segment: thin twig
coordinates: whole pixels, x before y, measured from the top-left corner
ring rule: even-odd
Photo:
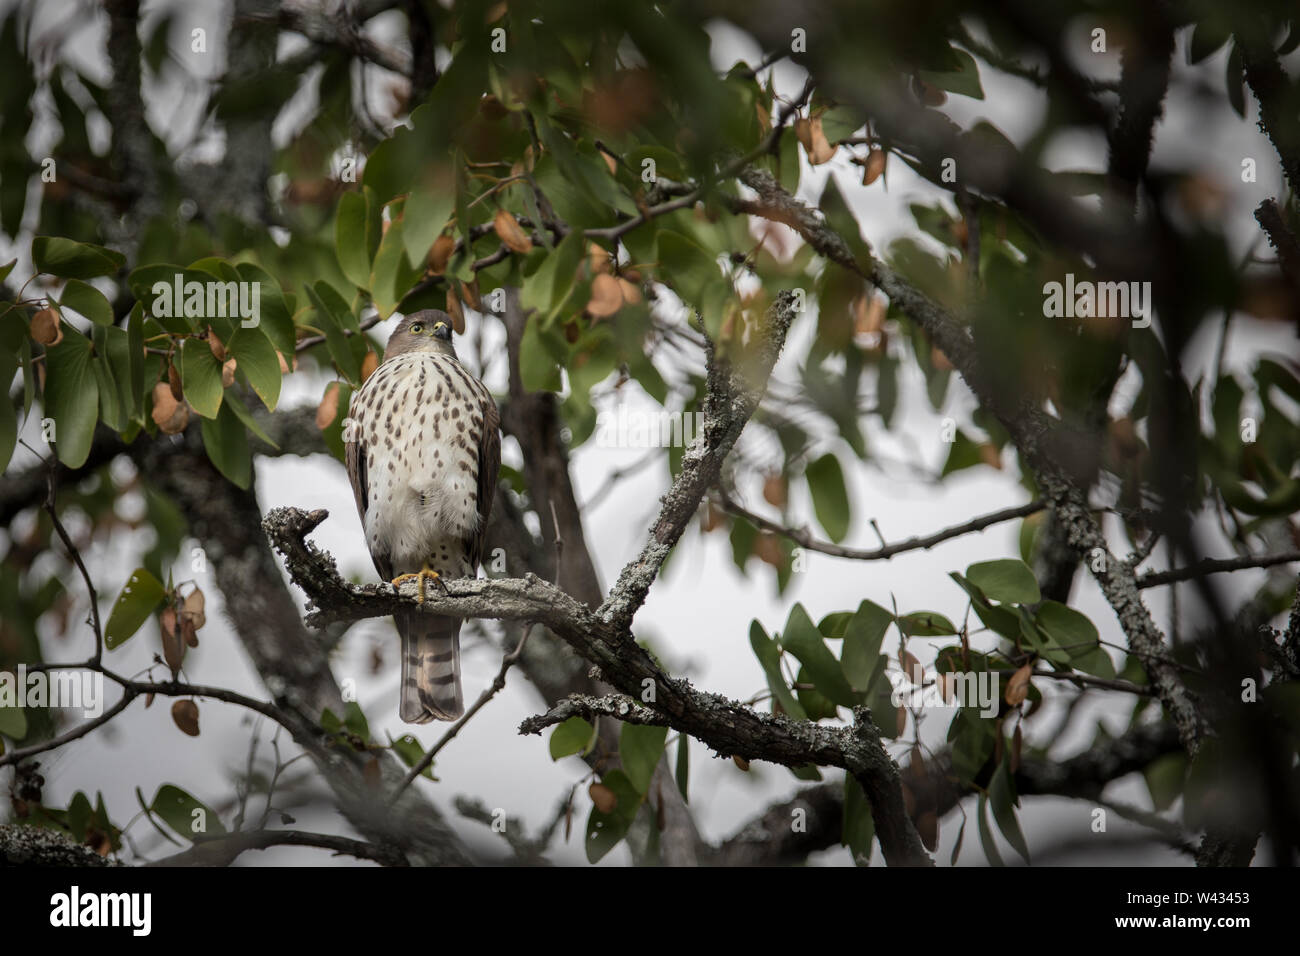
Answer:
[[[788,538],[806,549],[834,556],[857,560],[884,560],[903,552],[930,548],[944,541],[966,534],[983,530],[991,525],[1036,513],[1046,506],[1041,500],[981,516],[963,524],[944,529],[928,536],[911,538],[870,550],[845,547],[816,539],[805,529],[792,529],[757,515],[741,506],[723,491],[720,499],[724,509],[755,524],[759,528]]]

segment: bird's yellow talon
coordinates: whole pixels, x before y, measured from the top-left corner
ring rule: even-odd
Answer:
[[[417,601],[422,604],[425,600],[425,579],[431,579],[439,583],[445,591],[445,585],[441,585],[440,574],[425,565],[419,572],[407,573],[398,576],[391,581],[393,587],[398,590],[401,584],[410,579],[417,579],[419,583],[417,595]]]

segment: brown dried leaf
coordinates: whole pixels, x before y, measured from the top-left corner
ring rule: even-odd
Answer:
[[[716,507],[712,501],[707,501],[704,506],[701,518],[701,530],[707,533],[713,531],[722,524],[722,512]]]
[[[101,857],[106,857],[111,849],[111,842],[106,834],[94,827],[88,827],[84,844]]]
[[[467,283],[462,283],[460,289],[460,293],[465,304],[476,311],[482,311],[482,303],[477,278]],[[463,333],[463,321],[462,327],[455,330],[459,333]]]
[[[151,415],[154,422],[161,428],[171,419],[180,404],[168,384],[160,382],[154,386],[153,395],[153,405]]]
[[[927,773],[926,764],[922,749],[918,744],[914,744],[910,752],[910,761],[908,767],[908,774],[912,780],[923,781],[927,779]]]
[[[360,371],[362,384],[363,384],[377,368],[379,363],[379,358],[377,354],[374,350],[368,350],[362,362]]]
[[[459,334],[464,332],[465,326],[464,313],[460,299],[454,290],[449,287],[446,294],[446,311],[452,320],[453,330]]]
[[[616,314],[624,303],[623,293],[617,279],[611,275],[602,272],[596,276],[592,283],[590,298],[586,306],[586,311],[595,319],[605,318]]]
[[[182,606],[182,614],[190,617],[194,622],[195,630],[202,628],[206,622],[205,611],[205,595],[197,585],[185,599]]]
[[[296,370],[297,363],[295,354],[292,368],[285,358],[283,354],[277,351],[277,357],[279,361],[280,369],[282,375],[289,374],[292,370]]]
[[[945,703],[951,703],[955,696],[956,676],[954,673],[942,673],[936,675],[938,687],[941,695]]]
[[[235,358],[231,357],[222,364],[222,384],[223,388],[229,387],[234,384],[237,361]]]
[[[825,136],[820,115],[798,120],[796,124],[796,134],[807,154],[810,164],[816,166],[828,162],[835,154],[837,147],[830,145]]]
[[[57,311],[51,308],[40,309],[32,318],[30,325],[30,334],[33,340],[44,346],[50,346],[57,345],[63,338],[60,317]]]
[[[171,710],[173,721],[182,732],[192,737],[200,736],[199,717],[199,709],[196,702],[191,699],[179,699],[173,703]]]
[[[864,169],[862,183],[865,187],[870,185],[879,178],[885,171],[887,163],[887,153],[883,150],[874,148],[869,151],[863,165]]]
[[[214,331],[210,325],[207,330],[207,342],[211,352],[218,362],[224,364],[226,360],[227,356],[224,345]]]
[[[784,556],[776,535],[770,532],[764,531],[756,536],[753,547],[753,552],[761,561],[777,568],[783,567],[784,561]]]
[[[1138,436],[1133,418],[1125,416],[1111,421],[1108,428],[1110,439],[1117,454],[1121,457],[1130,459],[1138,457],[1142,450],[1142,444]]]
[[[316,424],[318,429],[323,430],[330,426],[337,416],[339,404],[339,383],[335,381],[328,384],[316,413]]]
[[[184,652],[183,639],[178,630],[178,617],[175,607],[169,604],[162,612],[160,616],[160,623],[161,639],[164,661],[174,675],[179,672],[183,660]]]
[[[455,249],[456,241],[451,235],[443,234],[438,237],[431,246],[428,256],[428,267],[436,276],[444,273],[447,265]]]
[[[521,227],[518,222],[512,214],[503,209],[497,211],[494,217],[493,226],[495,232],[505,246],[513,252],[521,254],[526,254],[532,251],[533,245],[531,240]]]
[[[589,243],[588,265],[592,275],[604,274],[612,272],[612,262],[610,253],[603,247],[594,241]]]
[[[883,328],[888,308],[883,298],[865,291],[853,300],[854,328],[855,334],[862,335],[880,332]]]
[[[169,362],[167,371],[168,381],[172,395],[178,402],[183,400],[183,395],[182,380],[179,372],[175,365]]]
[[[1001,454],[996,445],[989,442],[985,442],[980,445],[978,449],[981,461],[985,464],[998,470],[1002,469],[1002,461]]]
[[[750,765],[748,760],[737,755],[733,755],[733,761],[739,769],[745,772],[749,772],[750,768]]]
[[[1019,706],[1025,700],[1030,684],[1030,676],[1033,670],[1033,663],[1032,661],[1020,667],[1009,680],[1004,695],[1007,704],[1013,707]]]
[[[634,304],[642,301],[642,295],[639,286],[627,278],[621,277],[617,280],[621,291],[624,303],[629,304]]]
[[[607,814],[612,813],[617,806],[618,802],[617,796],[612,789],[600,782],[593,782],[588,789],[589,795],[597,809],[601,812]]]
[[[900,646],[899,655],[900,665],[912,684],[920,686],[924,680],[924,668],[916,657]]]
[[[146,695],[145,702],[145,709],[149,709],[152,705],[156,696],[152,691]]]
[[[788,499],[788,489],[785,477],[779,472],[772,472],[767,475],[764,481],[762,495],[767,502],[777,508],[784,508]]]
[[[938,817],[934,810],[926,810],[917,817],[915,824],[919,835],[925,848],[932,852],[936,849],[938,838]]]

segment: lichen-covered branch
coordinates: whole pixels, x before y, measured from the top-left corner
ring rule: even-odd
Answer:
[[[446,592],[430,592],[421,606],[412,583],[397,591],[390,585],[353,585],[341,578],[332,557],[304,540],[325,518],[327,512],[279,508],[266,515],[263,526],[291,576],[315,607],[307,622],[315,626],[392,614],[396,609],[419,608],[440,615],[540,622],[598,668],[603,679],[624,693],[646,701],[646,691],[654,692],[646,705],[664,723],[705,743],[719,753],[795,767],[811,763],[842,768],[854,773],[871,801],[877,834],[887,861],[896,864],[925,864],[930,862],[905,811],[897,768],[889,756],[867,710],[858,708],[852,728],[836,728],[759,712],[742,703],[696,689],[686,681],[669,677],[633,638],[629,630],[579,602],[555,586],[534,576],[517,579],[463,579],[446,582]],[[581,712],[583,707],[608,709],[610,717],[627,705],[633,718],[649,717],[622,698],[577,697],[560,705],[566,714]]]

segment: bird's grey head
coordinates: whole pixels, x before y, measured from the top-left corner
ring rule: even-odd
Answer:
[[[452,318],[441,310],[422,310],[406,316],[390,336],[384,355],[385,360],[407,353],[420,351],[456,357],[452,338]]]

